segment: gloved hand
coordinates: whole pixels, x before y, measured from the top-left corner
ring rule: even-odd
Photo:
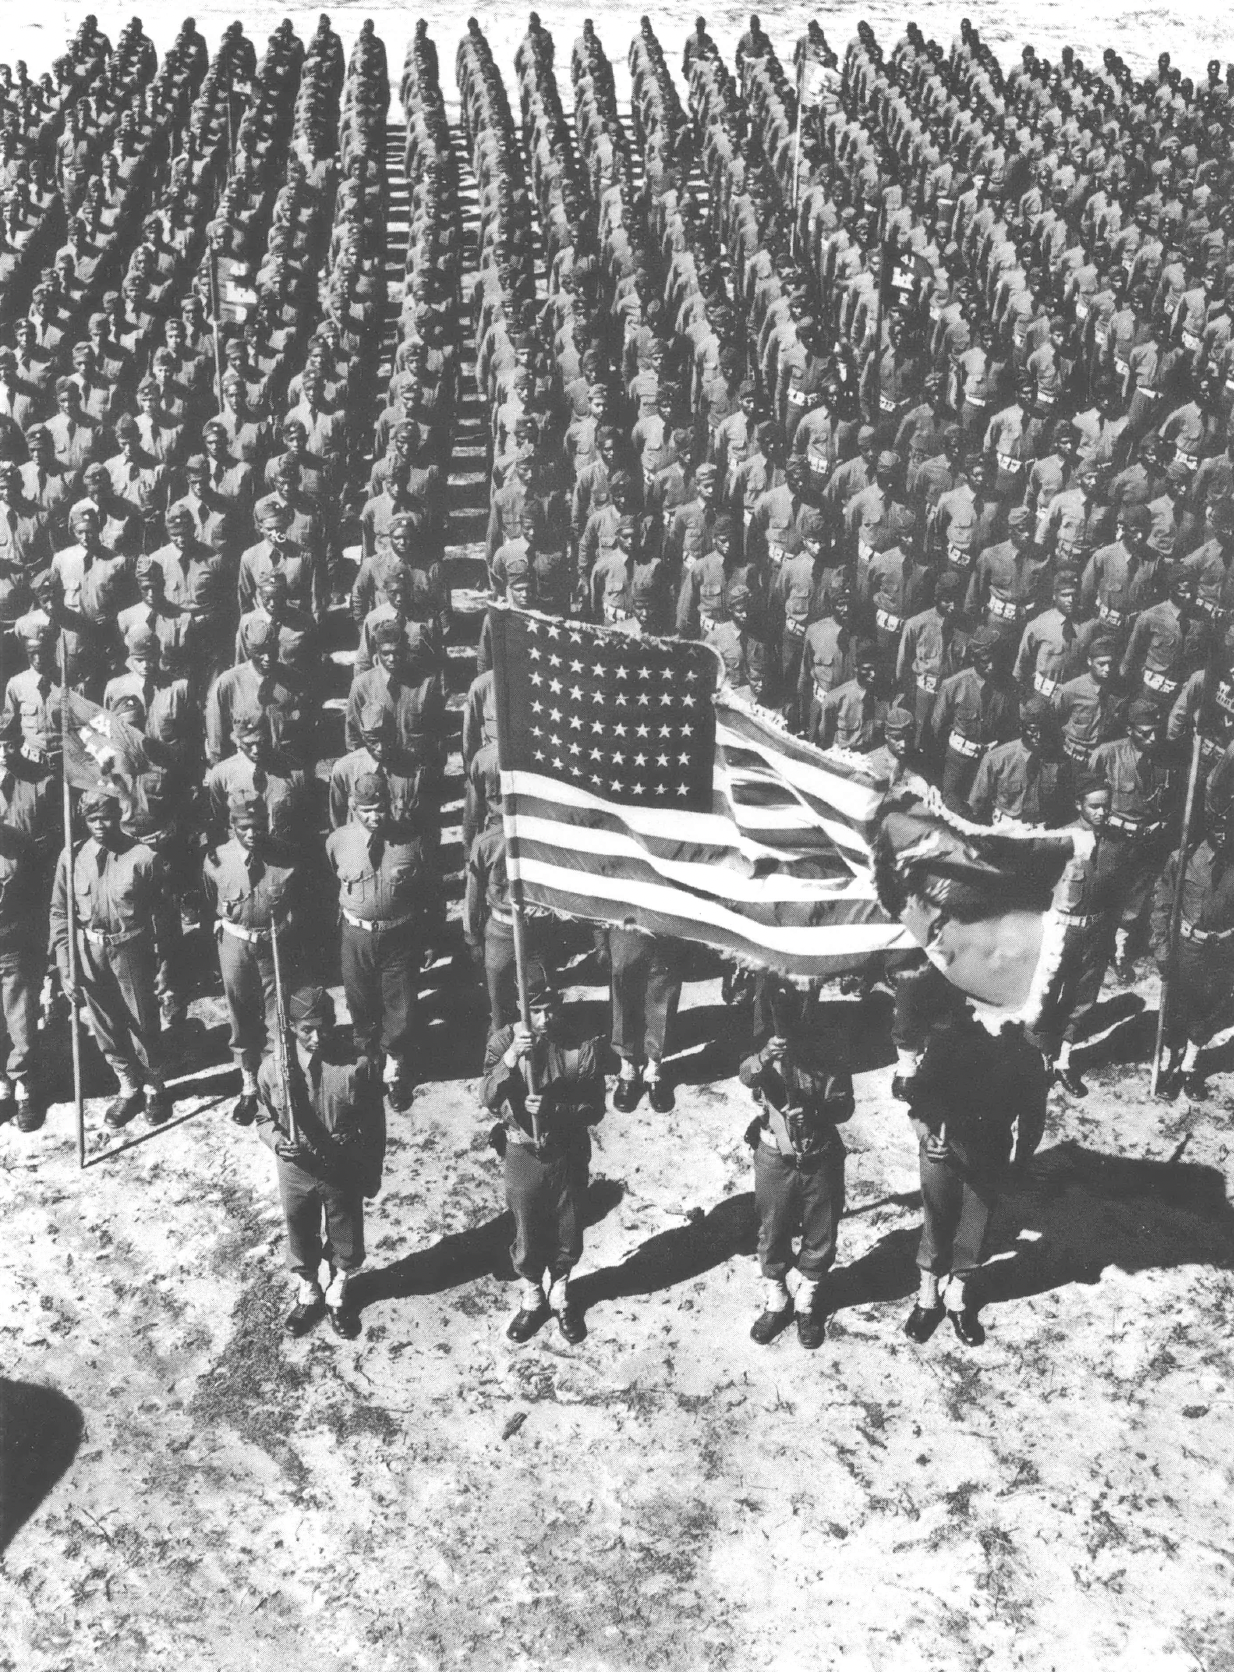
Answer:
[[[748,1125],[743,1135],[745,1143],[750,1147],[752,1151],[757,1151],[760,1145],[763,1128],[762,1118],[756,1116]]]
[[[499,1157],[504,1157],[507,1147],[507,1135],[504,1123],[498,1122],[491,1129],[488,1138],[488,1145],[496,1152]]]
[[[282,1138],[275,1144],[275,1150],[280,1159],[291,1164],[304,1166],[311,1160],[313,1152],[309,1146],[301,1141],[293,1141],[289,1138]]]

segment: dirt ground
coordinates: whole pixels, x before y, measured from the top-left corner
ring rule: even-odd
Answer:
[[[1208,1105],[1151,1104],[1141,1062],[1152,1011],[1130,1020],[1084,1104],[1056,1104],[1032,1175],[1001,1208],[985,1285],[986,1347],[971,1353],[941,1331],[924,1349],[903,1338],[919,1218],[914,1146],[902,1105],[890,1100],[885,1001],[827,1000],[822,1017],[857,1066],[858,1112],[846,1130],[849,1190],[825,1346],[811,1356],[789,1335],[760,1350],[747,1337],[758,1299],[745,1092],[733,1077],[743,1024],[707,979],[687,986],[680,1023],[678,1106],[670,1116],[608,1114],[596,1133],[587,1249],[577,1278],[591,1333],[570,1349],[551,1325],[522,1349],[503,1335],[514,1303],[498,1169],[477,1100],[479,1016],[457,983],[428,1000],[435,1078],[391,1125],[385,1188],[370,1210],[362,1340],[342,1344],[324,1327],[299,1344],[279,1334],[289,1295],[271,1156],[228,1118],[233,1083],[218,1069],[189,1077],[173,1128],[79,1175],[67,1103],[33,1139],[0,1129],[0,1329],[8,1549],[0,1560],[0,1667],[34,1669],[259,1668],[682,1669],[1142,1668],[1234,1668],[1232,1588],[1230,1101],[1220,1078]],[[604,993],[584,963],[569,996],[580,1029],[601,1024]],[[217,1015],[197,1004],[200,1054],[219,1061]]]

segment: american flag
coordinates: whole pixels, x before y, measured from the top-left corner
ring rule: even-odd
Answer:
[[[721,662],[705,644],[652,638],[501,608],[491,618],[508,869],[525,902],[562,914],[704,943],[741,960],[799,978],[834,976],[857,967],[871,954],[912,945],[904,930],[879,908],[870,874],[870,850],[884,787],[858,763],[821,754],[717,688]]]

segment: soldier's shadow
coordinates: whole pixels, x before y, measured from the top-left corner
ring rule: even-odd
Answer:
[[[726,1198],[696,1220],[649,1237],[620,1264],[582,1275],[572,1285],[572,1297],[584,1311],[602,1302],[659,1292],[705,1273],[737,1255],[753,1255],[757,1242],[758,1227],[752,1191]]]
[[[1074,1285],[1095,1284],[1111,1265],[1128,1273],[1196,1264],[1234,1270],[1234,1208],[1227,1198],[1224,1178],[1217,1169],[1201,1164],[1108,1154],[1068,1141],[1037,1154],[1026,1173],[1016,1177],[996,1206],[985,1265],[976,1283],[980,1304],[997,1304]],[[892,1230],[861,1258],[835,1272],[826,1287],[829,1312],[906,1298],[916,1287],[919,1226]]]
[[[84,1430],[83,1413],[75,1403],[57,1389],[43,1385],[0,1379],[0,1555],[66,1472],[76,1455]]]
[[[508,1211],[468,1230],[444,1236],[427,1248],[418,1249],[385,1267],[363,1271],[353,1281],[348,1292],[360,1311],[377,1302],[445,1292],[490,1277],[512,1282],[516,1276],[509,1257],[514,1233],[513,1217]],[[598,1223],[621,1201],[625,1187],[617,1180],[597,1176],[589,1182],[583,1221],[588,1227]]]

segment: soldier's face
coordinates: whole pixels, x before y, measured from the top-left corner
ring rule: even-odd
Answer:
[[[1112,675],[1113,663],[1113,657],[1104,654],[1090,658],[1089,666],[1092,677],[1097,684],[1102,685],[1109,682]]]
[[[1104,787],[1088,791],[1081,799],[1080,810],[1083,819],[1093,828],[1099,830],[1105,826],[1110,812],[1111,799],[1109,790]]]
[[[1159,729],[1155,722],[1147,720],[1142,720],[1134,723],[1129,727],[1129,734],[1134,745],[1141,752],[1153,752],[1158,742]]]
[[[246,851],[252,851],[256,846],[260,836],[260,827],[257,821],[249,817],[233,818],[231,828],[236,838]]]
[[[382,827],[385,817],[385,804],[378,804],[354,805],[354,814],[357,822],[365,829],[371,833],[377,833]]]
[[[530,1007],[529,1012],[530,1031],[537,1037],[545,1037],[551,1030],[557,1013],[556,1000],[547,996],[543,1001]]]
[[[267,645],[255,649],[252,655],[252,661],[262,678],[268,677],[276,663],[273,648]]]
[[[317,1055],[321,1048],[324,1038],[324,1029],[318,1024],[306,1022],[296,1025],[293,1031],[297,1046],[305,1058],[311,1058]]]
[[[385,671],[389,674],[394,674],[402,671],[404,664],[404,648],[402,644],[397,642],[384,644],[379,647],[377,654],[377,660]]]
[[[120,815],[118,807],[113,803],[109,803],[104,807],[93,809],[85,815],[85,822],[92,838],[101,845],[106,846],[114,845],[120,834]]]
[[[375,732],[363,734],[363,741],[366,748],[374,760],[379,762],[385,759],[388,753],[387,741],[383,730],[379,730]]]

